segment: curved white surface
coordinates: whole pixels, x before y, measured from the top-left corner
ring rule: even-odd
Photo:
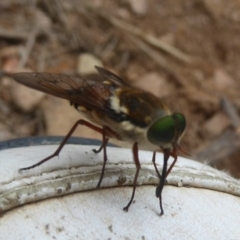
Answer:
[[[160,217],[159,201],[155,196],[155,191],[158,180],[151,161],[152,153],[140,151],[139,156],[142,166],[138,180],[139,186],[136,191],[135,202],[126,214],[122,209],[128,202],[133,188],[123,185],[131,185],[135,171],[131,150],[126,149],[107,147],[108,160],[101,190],[95,188],[99,179],[102,165],[102,153],[94,154],[91,150],[93,146],[66,145],[58,158],[54,158],[41,166],[23,173],[18,173],[18,169],[33,164],[54,152],[57,146],[44,146],[13,149],[0,151],[0,239],[206,239],[239,239],[240,233],[239,223],[240,219],[240,182],[224,173],[194,161],[180,158],[168,177],[168,182],[163,191],[163,206],[165,214]],[[157,162],[162,165],[162,154],[157,154]]]

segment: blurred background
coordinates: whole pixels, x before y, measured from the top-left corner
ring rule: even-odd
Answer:
[[[10,73],[26,71],[33,71],[61,73],[76,76],[83,76],[90,79],[95,77],[94,65],[103,66],[109,70],[114,72],[133,85],[151,92],[162,99],[172,111],[182,112],[188,120],[188,126],[187,131],[181,143],[181,147],[191,154],[191,158],[208,163],[213,166],[230,172],[234,176],[240,178],[240,128],[240,92],[240,0],[234,0],[115,0],[95,0],[91,1],[73,0],[5,0],[0,2],[0,70]],[[0,74],[0,141],[30,136],[59,135],[64,136],[76,121],[81,117],[77,111],[71,107],[68,101],[56,98],[27,88],[16,83],[11,77]],[[85,127],[79,127],[73,136],[101,139],[100,135]],[[115,144],[126,146],[126,144],[115,142]]]

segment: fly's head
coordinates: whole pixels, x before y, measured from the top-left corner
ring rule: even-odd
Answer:
[[[159,146],[162,149],[168,149],[171,151],[176,152],[176,149],[180,149],[179,144],[179,143],[185,132],[185,131],[187,124],[186,119],[184,115],[180,113],[173,113],[173,114],[162,117],[156,120],[149,128],[147,133],[147,137],[150,142],[154,144]]]

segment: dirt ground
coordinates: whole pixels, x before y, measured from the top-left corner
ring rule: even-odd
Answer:
[[[240,120],[239,116],[240,104],[240,0],[150,0],[120,0],[116,1],[106,0],[83,1],[79,0],[62,1],[58,0],[49,1],[45,0],[26,1],[14,0],[5,0],[0,3],[0,70],[11,73],[25,71],[32,71],[51,72],[85,76],[93,73],[93,65],[101,65],[114,72],[134,85],[150,91],[161,98],[164,103],[168,105],[171,110],[181,112],[186,116],[188,123],[187,131],[181,143],[181,147],[191,154],[191,158],[201,161],[208,161],[211,165],[228,171],[236,177],[240,178],[240,130]],[[2,75],[0,81],[0,141],[29,136],[52,135],[66,135],[70,128],[81,116],[66,101],[34,91],[17,84],[11,77],[6,77]],[[74,135],[101,139],[100,135],[81,126]]]

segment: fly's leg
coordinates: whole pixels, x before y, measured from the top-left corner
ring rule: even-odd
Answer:
[[[177,157],[176,150],[174,147],[173,151],[168,150],[170,149],[165,149],[163,150],[164,156],[164,160],[162,172],[162,175],[160,179],[160,182],[157,188],[156,189],[156,195],[159,199],[160,208],[161,212],[160,211],[160,216],[164,214],[163,208],[162,205],[162,192],[164,185],[165,182],[167,177],[171,171],[177,160]],[[167,163],[170,156],[171,156],[175,159],[167,170]],[[155,158],[153,158],[154,162],[155,169],[156,169],[155,162]]]
[[[161,178],[161,176],[157,168],[155,160],[156,158],[156,151],[153,152],[152,160],[155,170],[159,178],[160,180]]]
[[[136,188],[137,184],[137,180],[139,173],[139,171],[141,167],[139,160],[138,153],[138,145],[136,141],[133,146],[132,152],[133,150],[133,156],[136,167],[136,171],[133,184],[133,189],[131,198],[129,202],[126,207],[123,208],[124,211],[128,211],[129,208],[132,203],[132,202],[134,198]]]
[[[55,152],[51,155],[47,157],[35,164],[28,167],[22,168],[19,169],[19,173],[20,172],[34,168],[38,166],[39,166],[45,162],[46,162],[52,158],[59,155],[59,154],[66,143],[78,126],[79,125],[84,125],[102,134],[103,134],[103,130],[101,128],[97,127],[94,125],[84,120],[81,119],[76,122],[68,133],[63,140],[60,145]]]
[[[99,149],[98,150],[94,149],[93,150],[94,153],[99,153],[103,148],[103,164],[101,174],[99,181],[97,185],[97,188],[100,188],[102,180],[104,176],[105,168],[107,160],[107,154],[106,147],[109,140],[109,137],[107,136],[112,136],[120,140],[120,138],[113,130],[108,127],[104,125],[102,131],[102,143]]]
[[[162,192],[166,178],[167,174],[167,164],[170,154],[169,156],[169,152],[168,150],[164,150],[164,161],[163,166],[162,173],[159,185],[158,186],[156,189],[156,197],[160,198],[159,199],[160,208],[161,212],[160,211],[160,216],[164,214],[163,208],[162,205]]]

